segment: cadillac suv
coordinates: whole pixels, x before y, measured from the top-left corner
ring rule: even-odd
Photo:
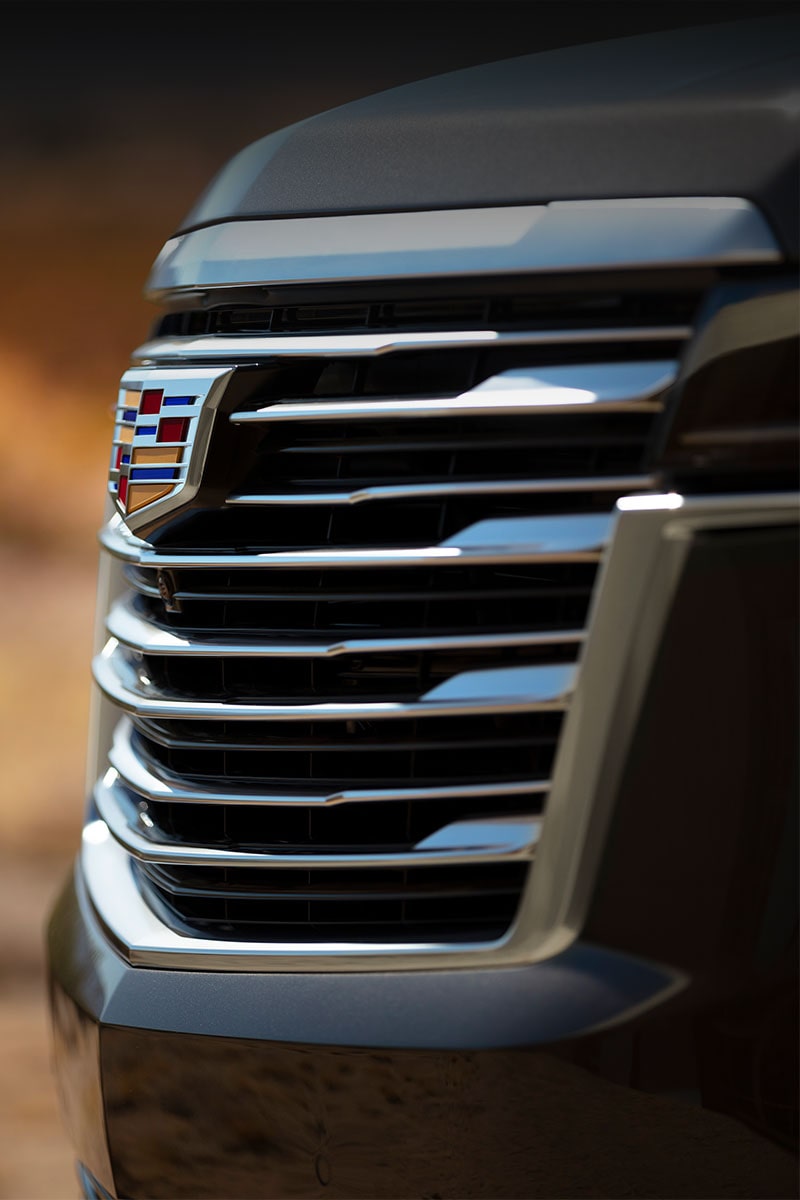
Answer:
[[[57,1085],[86,1197],[793,1196],[795,1185],[798,476],[797,21],[789,15],[621,39],[488,64],[393,89],[303,121],[249,146],[221,171],[157,259],[146,289],[161,311],[119,385],[101,548],[87,811],[81,852],[48,926]]]

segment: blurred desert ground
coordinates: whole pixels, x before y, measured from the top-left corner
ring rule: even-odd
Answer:
[[[5,1200],[56,1200],[77,1195],[72,1157],[58,1115],[49,1064],[50,1047],[44,999],[43,941],[46,916],[78,845],[84,799],[84,764],[97,554],[96,531],[102,514],[115,391],[132,349],[144,340],[156,311],[142,299],[142,287],[154,257],[210,178],[232,153],[273,127],[360,93],[357,85],[306,96],[304,106],[268,105],[264,95],[235,90],[229,83],[225,96],[238,120],[222,119],[205,93],[180,92],[178,110],[200,119],[164,121],[177,108],[174,90],[129,96],[118,106],[113,94],[77,112],[73,101],[65,116],[55,108],[22,119],[4,148],[4,186],[0,192],[0,244],[4,281],[0,303],[0,717],[3,732],[2,785],[0,789],[0,1053],[6,1085],[0,1092],[0,1196]]]
[[[274,129],[387,86],[490,58],[518,53],[522,7],[501,4],[510,19],[488,39],[479,35],[486,19],[484,4],[466,4],[459,33],[443,36],[452,19],[448,4],[406,4],[390,51],[379,22],[363,23],[369,6],[359,3],[299,4],[227,3],[225,23],[212,3],[33,3],[1,5],[6,57],[0,83],[0,256],[3,282],[0,293],[0,719],[3,752],[0,794],[0,1058],[7,1087],[0,1089],[0,1200],[57,1200],[78,1195],[72,1156],[62,1129],[52,1080],[44,984],[45,920],[78,846],[84,800],[84,766],[97,555],[95,534],[101,519],[117,386],[133,348],[144,340],[156,311],[141,296],[151,262],[214,174],[237,150]]]
[[[197,191],[237,142],[226,148],[162,135],[156,142],[145,130],[159,127],[156,106],[127,122],[83,127],[83,136],[70,138],[57,124],[39,125],[30,146],[16,155],[0,200],[0,238],[5,283],[0,318],[0,574],[3,599],[0,626],[0,714],[4,744],[0,798],[0,1042],[7,1085],[0,1095],[0,1196],[13,1200],[76,1196],[72,1156],[62,1132],[49,1073],[49,1045],[44,1005],[42,951],[44,918],[77,846],[83,803],[83,775],[96,564],[95,532],[102,510],[113,404],[119,376],[133,347],[145,337],[151,315],[140,293],[151,261]]]

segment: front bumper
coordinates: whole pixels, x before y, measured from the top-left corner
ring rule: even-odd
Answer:
[[[577,754],[564,801],[548,810],[548,836],[570,848],[583,829],[583,912],[553,923],[584,931],[538,961],[394,969],[329,969],[318,959],[301,973],[290,963],[207,956],[202,970],[181,944],[170,944],[170,957],[129,937],[130,907],[91,902],[80,867],[65,889],[51,920],[49,948],[57,1071],[67,1125],[79,1159],[110,1194],[129,1198],[342,1196],[795,1196],[795,1161],[736,1121],[695,1105],[698,1099],[736,1113],[739,1100],[719,1070],[740,1061],[753,1102],[741,1118],[769,1129],[763,1091],[792,1068],[764,1069],[765,1047],[772,1037],[771,1000],[793,969],[794,755],[796,708],[794,593],[797,545],[786,529],[783,505],[771,501],[699,524],[688,507],[672,529],[668,514],[633,514],[664,523],[663,563],[645,576],[659,603],[641,604],[648,620],[632,626],[624,655],[608,641],[609,669],[625,670],[618,713],[587,703],[580,709],[596,737],[601,716],[620,762]],[[740,1046],[724,1005],[742,997],[758,1013]],[[605,799],[606,832],[573,816],[582,793]],[[775,1112],[792,1107],[791,1087],[779,1087]],[[608,589],[608,608],[618,624],[622,602]],[[616,575],[629,595],[631,572]],[[600,649],[597,672],[609,683]],[[535,874],[546,883],[544,855]],[[778,1046],[778,1064],[794,1061]]]
[[[64,1112],[89,1195],[146,1198],[384,1197],[721,1196],[795,1196],[797,1167],[792,1157],[731,1119],[700,1108],[685,1094],[654,1095],[619,1084],[629,1081],[632,1028],[658,1025],[666,1004],[611,1030],[596,1027],[659,1001],[670,981],[655,968],[583,947],[527,969],[480,972],[289,976],[160,971],[129,967],[101,933],[78,876],[68,882],[50,923],[51,983],[56,1067]],[[597,1032],[575,1041],[579,1027]]]

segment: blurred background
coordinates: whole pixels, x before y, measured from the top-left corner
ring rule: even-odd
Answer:
[[[0,802],[0,1049],[6,1083],[0,1095],[0,1196],[12,1200],[76,1196],[71,1154],[61,1129],[50,1075],[42,954],[45,917],[77,846],[83,805],[83,777],[96,561],[95,534],[102,509],[117,383],[131,350],[145,338],[152,316],[140,293],[153,258],[215,172],[241,147],[276,128],[377,90],[459,67],[573,43],[775,12],[784,5],[695,0],[690,3],[541,0],[290,0],[58,3],[6,2],[2,6],[0,249],[3,273],[0,295],[0,577],[2,581],[0,700],[4,745]]]

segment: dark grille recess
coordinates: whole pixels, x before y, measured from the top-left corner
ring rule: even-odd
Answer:
[[[388,787],[400,780],[411,786],[423,784],[501,782],[546,777],[551,767],[562,716],[557,713],[532,715],[508,713],[483,717],[429,718],[425,720],[298,723],[262,722],[163,722],[137,721],[139,754],[156,769],[192,782],[232,780],[243,789],[294,783],[301,792],[312,785],[324,794],[356,786]]]
[[[641,465],[643,446],[651,427],[651,414],[614,413],[596,417],[586,416],[577,430],[567,417],[541,416],[533,429],[521,428],[519,418],[508,417],[367,422],[297,423],[285,422],[258,441],[256,464],[242,483],[242,491],[333,491],[403,483],[467,482],[484,480],[569,478],[635,472]]]
[[[392,300],[319,302],[267,305],[256,303],[224,306],[206,311],[175,312],[161,317],[152,332],[155,337],[210,334],[300,332],[322,332],[377,329],[481,328],[507,328],[523,322],[525,326],[591,326],[663,322],[682,323],[690,320],[697,306],[700,288],[679,284],[672,290],[630,287],[613,293],[604,279],[594,288],[540,294],[451,296],[417,296]]]
[[[521,563],[504,567],[440,568],[434,571],[383,572],[378,580],[373,572],[279,572],[267,583],[262,572],[239,571],[233,579],[228,572],[179,570],[171,573],[170,583],[182,612],[166,613],[159,595],[157,570],[128,569],[130,584],[143,594],[136,607],[148,621],[178,630],[214,629],[289,634],[310,638],[321,635],[363,635],[479,633],[483,631],[580,628],[584,624],[596,568],[594,564],[579,563],[532,565]]]
[[[503,864],[476,868],[418,869],[347,872],[335,871],[264,871],[241,869],[232,880],[211,869],[165,869],[148,865],[141,873],[147,892],[170,924],[211,937],[272,942],[287,939],[313,941],[358,941],[366,931],[373,940],[387,943],[442,938],[455,941],[500,936],[513,917],[526,869],[523,864]]]

